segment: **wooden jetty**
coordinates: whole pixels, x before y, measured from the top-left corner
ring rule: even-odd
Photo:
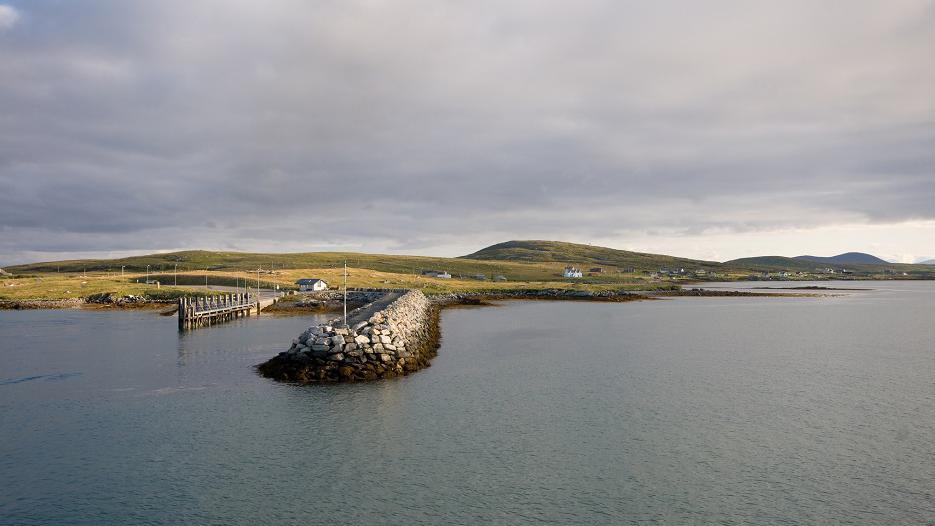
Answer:
[[[250,315],[256,310],[257,315],[265,302],[259,301],[257,296],[243,293],[236,293],[202,297],[183,297],[179,299],[178,314],[179,331],[217,324]]]

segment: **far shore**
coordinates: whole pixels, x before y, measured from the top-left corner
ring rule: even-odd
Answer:
[[[492,302],[510,300],[541,301],[573,301],[614,303],[662,299],[676,297],[816,297],[827,294],[762,292],[730,290],[690,289],[632,292],[611,292],[605,291],[595,292],[558,289],[525,289],[512,291],[490,291],[428,294],[439,306],[477,306],[488,305]],[[81,298],[57,299],[0,300],[0,310],[80,309],[99,311],[126,310],[144,310],[159,311],[166,315],[175,313],[176,300],[156,299],[136,299],[132,301],[94,302]],[[321,301],[315,304],[303,303],[301,298],[286,295],[282,300],[262,310],[265,314],[326,314],[340,312],[344,307],[340,300]],[[357,308],[363,301],[350,301],[349,309]],[[873,290],[869,289],[839,289],[823,288],[819,290]],[[801,290],[817,290],[812,287]]]

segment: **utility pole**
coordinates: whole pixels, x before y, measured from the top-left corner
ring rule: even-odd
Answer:
[[[175,263],[174,278],[174,285],[177,286],[177,267],[178,267],[177,263]]]
[[[125,266],[121,266],[121,277],[125,276],[124,275],[124,272]]]
[[[146,279],[145,283],[148,284],[149,284],[149,275],[150,265],[147,265],[146,272]]]
[[[347,319],[347,264],[345,259],[344,266],[344,296],[343,300],[344,318],[344,326],[346,327],[348,326]]]

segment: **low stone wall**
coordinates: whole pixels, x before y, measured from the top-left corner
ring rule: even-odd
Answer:
[[[257,367],[262,375],[279,380],[303,383],[371,380],[405,375],[428,366],[431,359],[436,355],[439,341],[438,309],[421,291],[409,291],[382,310],[374,313],[366,320],[347,327],[337,327],[333,323],[311,327],[295,340],[289,349]]]

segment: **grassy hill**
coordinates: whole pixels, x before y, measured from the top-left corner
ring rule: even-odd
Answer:
[[[800,279],[824,279],[828,277],[815,269],[829,265],[779,256],[744,258],[722,263],[554,241],[510,241],[491,246],[469,255],[456,258],[331,252],[273,254],[206,251],[185,251],[112,259],[73,260],[19,265],[4,269],[18,276],[0,276],[0,299],[55,297],[71,297],[101,290],[126,290],[132,293],[145,289],[145,273],[149,265],[150,277],[168,286],[177,282],[180,287],[202,283],[207,275],[211,284],[242,284],[245,279],[255,280],[257,268],[262,269],[261,279],[266,283],[288,288],[299,278],[323,278],[335,284],[340,281],[345,260],[350,269],[349,286],[407,288],[418,288],[429,291],[474,290],[510,287],[534,287],[651,288],[665,286],[691,278],[698,269],[717,273],[719,279],[745,279],[762,272],[790,271],[807,273]],[[853,278],[935,279],[935,265],[852,265],[847,266]],[[602,266],[605,272],[574,280],[561,278],[562,267],[571,264],[587,269]],[[687,274],[654,279],[647,271],[656,271],[664,267],[685,269]],[[427,269],[447,270],[454,277],[450,281],[423,277],[420,272]],[[491,281],[493,276],[506,276],[506,281]],[[485,280],[473,279],[483,273]]]
[[[870,254],[858,252],[850,252],[828,257],[813,256],[809,255],[797,256],[795,259],[818,263],[840,265],[853,265],[857,264],[864,265],[886,265],[890,263]]]
[[[179,272],[201,271],[206,269],[214,271],[242,271],[299,269],[308,268],[341,268],[346,261],[348,266],[392,273],[417,273],[422,269],[443,269],[452,273],[473,274],[484,273],[491,275],[501,270],[508,272],[512,270],[527,276],[547,276],[550,269],[525,266],[518,267],[505,263],[473,261],[451,258],[370,254],[342,252],[286,253],[280,254],[202,251],[185,251],[112,259],[71,260],[28,264],[8,267],[8,271],[18,274],[40,272],[68,272],[119,271],[124,266],[126,272],[144,272],[148,264],[151,271],[170,271],[178,267]]]
[[[891,263],[877,264],[828,263],[804,259],[779,256],[762,256],[737,259],[725,262],[724,265],[736,269],[747,269],[759,272],[774,272],[781,271],[815,273],[820,274],[819,270],[828,267],[838,270],[845,268],[854,276],[862,278],[878,278],[883,279],[896,277],[916,279],[935,279],[935,265],[915,264],[916,265]]]
[[[755,257],[741,258],[725,262],[724,265],[736,268],[741,268],[759,271],[770,271],[779,270],[808,272],[813,270],[819,265],[813,262],[782,256],[761,256]]]
[[[593,265],[612,267],[619,269],[631,267],[640,270],[657,270],[662,267],[683,267],[687,269],[723,270],[724,266],[720,263],[662,255],[619,250],[611,248],[564,242],[536,240],[522,240],[499,243],[462,257],[462,259],[525,262],[558,262],[582,266]]]

